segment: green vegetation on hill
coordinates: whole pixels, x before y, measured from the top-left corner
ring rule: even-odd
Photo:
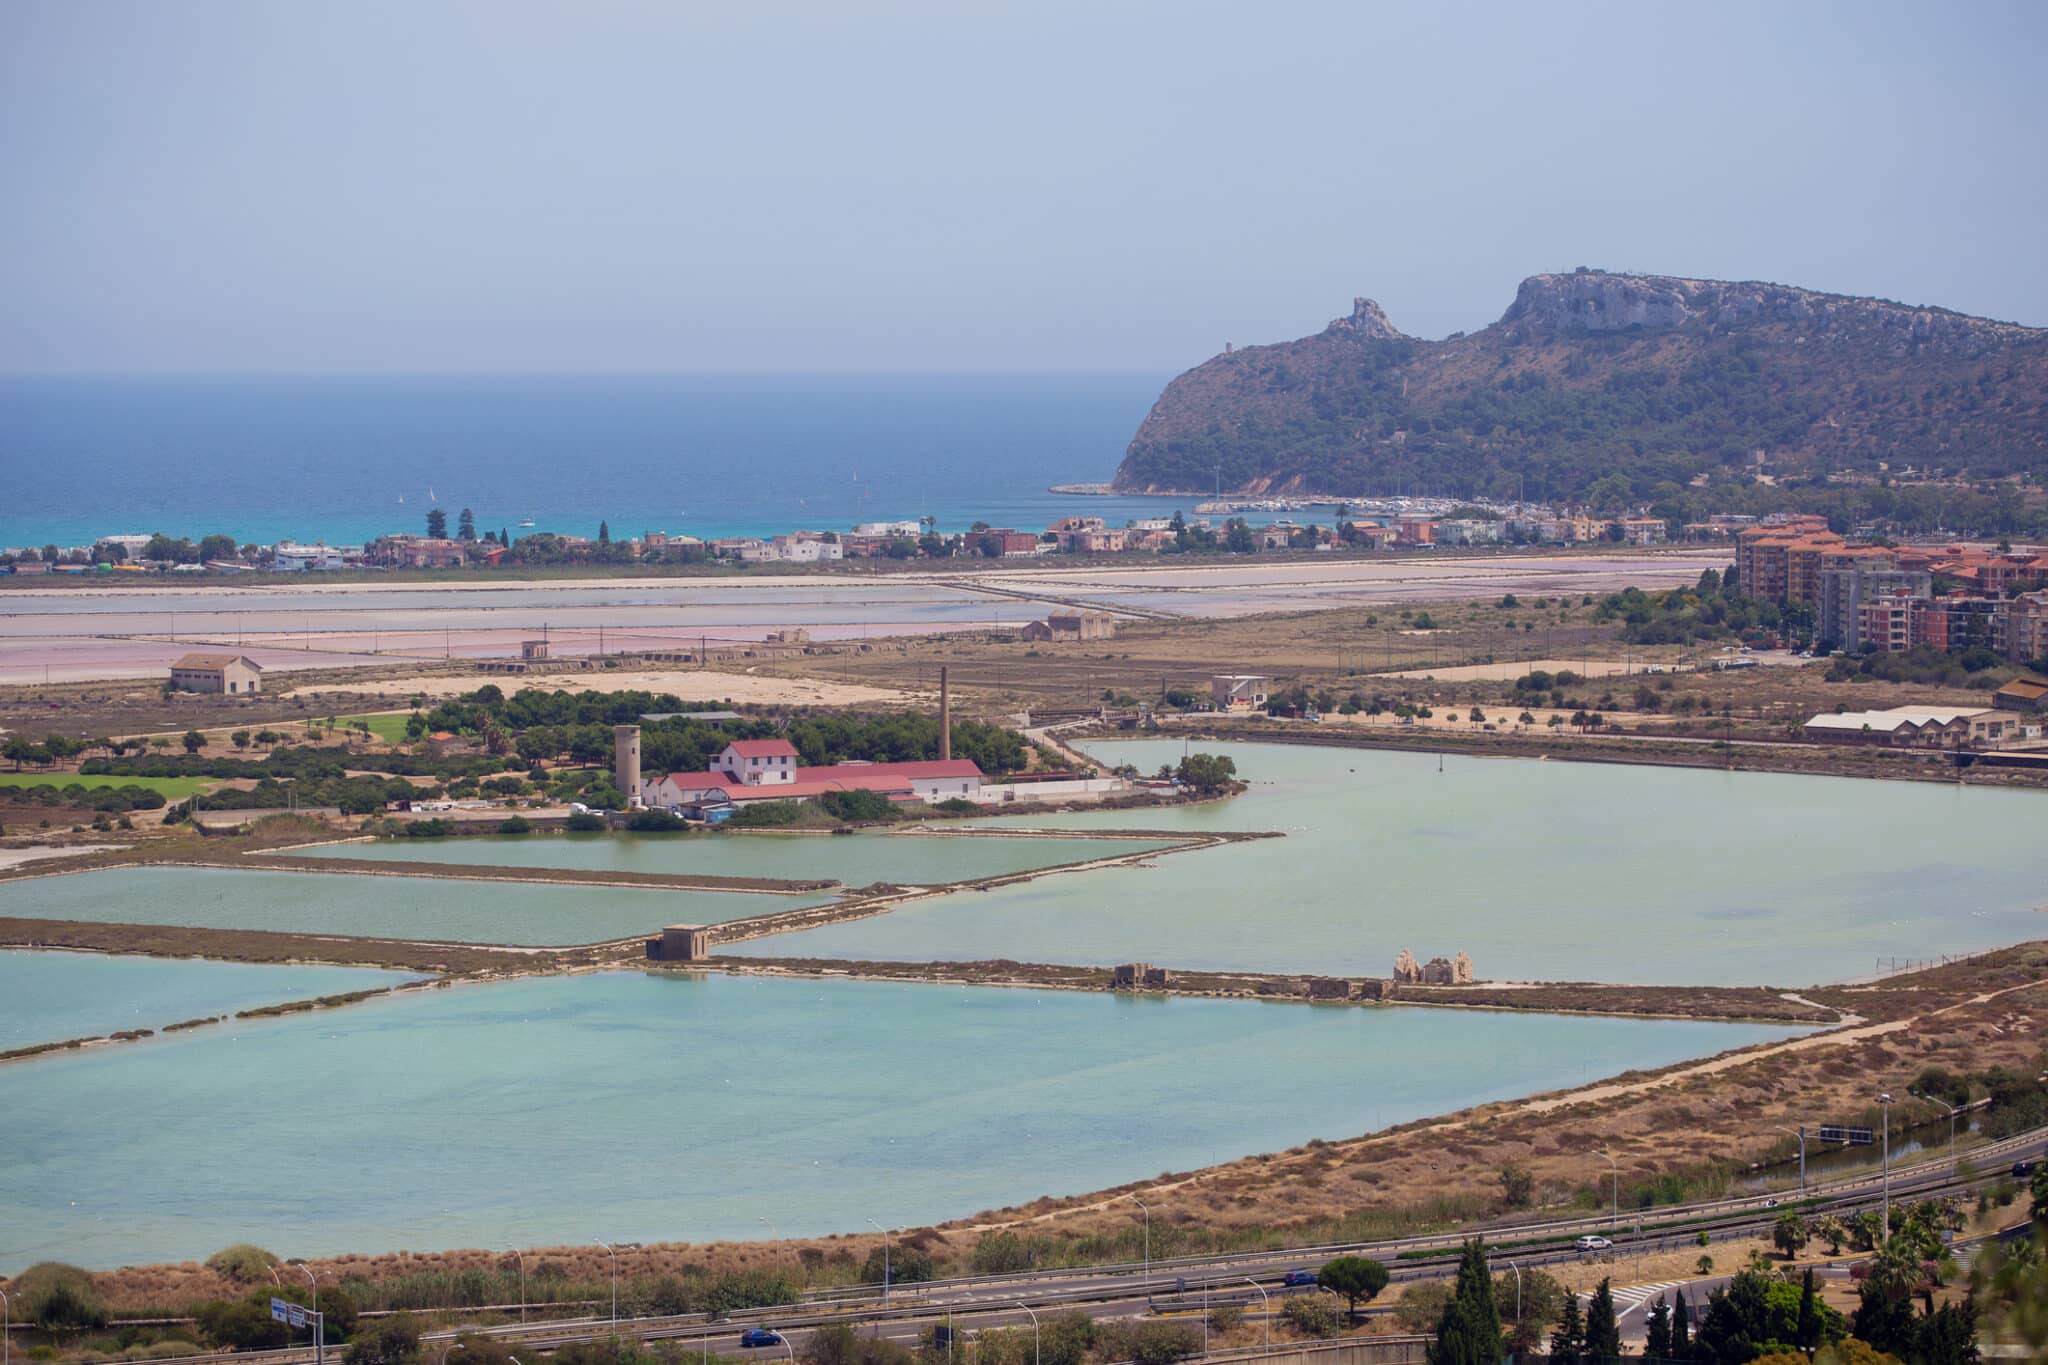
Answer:
[[[1428,491],[1452,496],[1583,500],[1604,513],[1643,503],[1677,523],[1717,510],[1764,512],[1795,505],[1848,521],[1885,520],[1914,531],[1944,526],[2000,535],[2048,534],[2048,502],[2000,479],[2048,480],[2048,331],[1787,288],[1588,273],[1531,280],[1507,316],[1488,328],[1433,343],[1401,335],[1369,304],[1310,338],[1225,352],[1173,381],[1135,435],[1115,481],[1123,489],[1293,488],[1363,497]],[[1652,295],[1668,308],[1631,323],[1601,316],[1616,296]],[[1980,481],[1979,486],[1891,484],[1905,468]],[[1756,481],[1758,452],[1778,482]],[[1855,484],[1829,482],[1843,472],[1862,476]]]

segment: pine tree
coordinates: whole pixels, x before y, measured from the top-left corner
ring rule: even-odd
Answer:
[[[1795,1332],[1795,1344],[1809,1353],[1818,1348],[1821,1343],[1821,1327],[1816,1308],[1816,1295],[1813,1269],[1809,1266],[1804,1276]]]
[[[509,538],[509,531],[501,527],[499,533],[499,544],[509,547],[512,543]]]
[[[1691,1354],[1690,1336],[1691,1316],[1688,1303],[1683,1290],[1678,1290],[1672,1315],[1670,1357],[1675,1360],[1687,1360]]]
[[[429,538],[438,539],[446,538],[447,518],[444,508],[430,508],[426,515],[427,534]]]
[[[1646,1316],[1646,1339],[1644,1355],[1647,1360],[1659,1360],[1670,1359],[1672,1352],[1672,1309],[1664,1296],[1660,1295]]]
[[[1615,1314],[1610,1279],[1604,1277],[1590,1300],[1585,1319],[1585,1345],[1588,1358],[1594,1361],[1614,1360],[1623,1353]]]
[[[607,545],[610,541],[610,535],[607,521],[601,520],[598,535],[598,543]]]
[[[1562,1317],[1550,1340],[1550,1359],[1553,1365],[1582,1365],[1585,1348],[1585,1330],[1576,1293],[1567,1292]]]
[[[466,507],[460,510],[458,521],[458,538],[465,541],[472,541],[476,539],[475,522],[473,511]]]
[[[1474,1239],[1464,1244],[1454,1292],[1439,1321],[1436,1340],[1427,1353],[1428,1365],[1498,1365],[1503,1350],[1502,1327],[1494,1297],[1492,1280],[1482,1239]]]

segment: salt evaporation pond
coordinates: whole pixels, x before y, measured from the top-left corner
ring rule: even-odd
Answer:
[[[796,879],[835,878],[851,888],[883,881],[913,885],[954,882],[1116,856],[1164,846],[1156,840],[1052,839],[913,834],[826,835],[698,832],[687,834],[583,834],[462,837],[345,843],[294,850],[302,855],[595,871]]]
[[[373,875],[154,867],[118,868],[0,884],[0,916],[538,946],[552,946],[612,940],[654,930],[668,923],[717,923],[824,902],[828,895],[798,896],[604,887]]]
[[[1209,742],[1200,749],[1230,755],[1253,789],[1237,800],[1160,811],[1087,813],[1034,819],[1045,828],[1143,825],[1164,830],[1280,830],[1287,836],[1158,860],[1156,867],[1094,871],[904,906],[884,916],[746,943],[745,954],[905,961],[1011,959],[1089,964],[1138,960],[1187,968],[1386,975],[1404,946],[1424,959],[1467,951],[1485,978],[1715,984],[1812,984],[1872,973],[1879,957],[1925,957],[2013,944],[2048,932],[2048,793],[1915,783],[1625,765],[1445,757],[1395,751]],[[1091,742],[1093,755],[1148,772],[1180,758],[1182,741]]]
[[[98,1267],[202,1257],[233,1241],[255,1241],[286,1256],[580,1241],[747,1238],[769,1217],[787,1237],[944,1220],[1045,1194],[1074,1193],[1565,1085],[1798,1033],[1770,1026],[1269,1003],[881,982],[617,972],[408,993],[329,1012],[258,1021],[0,1068],[0,1226],[35,1230],[0,1250],[0,1273],[43,1259]]]
[[[155,1029],[197,1018],[330,995],[391,986],[419,978],[413,974],[373,969],[245,963],[34,950],[0,950],[0,1051],[139,1029]]]

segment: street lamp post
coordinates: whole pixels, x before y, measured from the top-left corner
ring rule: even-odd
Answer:
[[[757,1216],[756,1221],[762,1222],[768,1226],[770,1233],[770,1238],[771,1242],[778,1240],[778,1236],[775,1225],[772,1220],[764,1216]]]
[[[1039,1323],[1035,1313],[1028,1304],[1019,1301],[1017,1306],[1023,1309],[1030,1317],[1034,1330],[1034,1365],[1042,1365],[1040,1354],[1040,1342]]]
[[[0,1365],[11,1365],[11,1301],[4,1291],[0,1291]]]
[[[1515,1275],[1517,1292],[1515,1321],[1516,1321],[1518,1331],[1522,1320],[1522,1273],[1514,1260],[1510,1258],[1506,1261]]]
[[[778,1342],[784,1349],[790,1365],[794,1365],[794,1358],[793,1351],[785,1335],[777,1331]]]
[[[318,1312],[318,1297],[317,1276],[302,1263],[297,1267],[308,1276],[312,1300],[309,1326],[314,1336],[316,1365],[324,1365],[324,1319]]]
[[[1149,1207],[1134,1195],[1127,1193],[1124,1197],[1129,1199],[1140,1207],[1144,1217],[1143,1251],[1144,1265],[1144,1287],[1146,1296],[1149,1302],[1151,1296],[1149,1264]]]
[[[527,1312],[526,1287],[526,1276],[523,1264],[523,1254],[516,1248],[508,1246],[507,1251],[514,1256],[518,1267],[520,1279],[520,1319],[522,1323],[526,1320]]]
[[[1880,1245],[1888,1243],[1890,1235],[1889,1210],[1889,1112],[1893,1097],[1888,1091],[1879,1095],[1879,1102],[1882,1108],[1884,1134],[1882,1164],[1883,1180],[1883,1207]]]
[[[890,1237],[888,1231],[872,1218],[867,1218],[867,1222],[884,1236],[884,1278],[882,1288],[882,1299],[885,1305],[888,1301],[891,1277],[891,1252]]]
[[[1262,1299],[1265,1333],[1265,1350],[1270,1355],[1270,1338],[1271,1320],[1270,1299],[1268,1294],[1258,1282],[1250,1277],[1245,1277],[1245,1282],[1249,1284],[1260,1294]]]
[[[610,1245],[599,1240],[594,1243],[606,1250],[610,1258],[612,1291],[611,1324],[613,1335],[617,1335],[617,1258],[615,1249]]]
[[[1612,1169],[1610,1220],[1610,1232],[1618,1231],[1618,1164],[1612,1156],[1604,1151],[1597,1153],[1608,1161]]]

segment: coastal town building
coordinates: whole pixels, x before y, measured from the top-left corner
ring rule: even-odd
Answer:
[[[1664,543],[1668,538],[1668,523],[1661,517],[1642,515],[1618,517],[1608,524],[1613,528],[1618,528],[1617,539],[1626,544],[1645,546]]]
[[[1865,606],[1881,600],[1884,606],[1876,620],[1885,625],[1895,618],[1907,628],[1901,638],[1910,634],[1910,601],[1931,596],[1933,578],[1926,570],[1907,570],[1858,564],[1849,567],[1825,570],[1819,576],[1815,618],[1815,639],[1828,646],[1854,653],[1864,647],[1871,627],[1864,614]],[[1879,649],[1908,647],[1903,643],[1893,645],[1879,643]]]
[[[374,540],[366,550],[366,556],[373,562],[412,568],[446,568],[461,567],[469,562],[475,542],[402,535],[388,535]]]
[[[838,537],[816,532],[800,531],[773,537],[771,544],[776,553],[775,557],[788,562],[829,562],[844,559],[844,551]]]
[[[271,567],[277,572],[337,571],[345,567],[350,558],[346,547],[330,547],[322,543],[303,545],[287,540],[278,543],[272,548]],[[361,551],[357,548],[353,558],[361,559]]]
[[[1043,620],[1026,623],[1019,631],[1020,638],[1028,641],[1062,643],[1110,639],[1115,635],[1115,617],[1105,612],[1070,611],[1049,613]]]
[[[195,652],[184,655],[170,666],[168,683],[173,689],[197,693],[243,695],[261,692],[262,666],[241,654]]]
[[[1987,708],[1961,708],[1930,706],[1908,706],[1899,708],[1817,715],[1802,727],[1806,738],[1816,742],[1842,744],[1871,744],[1902,748],[1954,750],[1972,747],[1994,747],[2021,736],[2022,722],[2016,714]]]
[[[2048,680],[2023,676],[2008,681],[1991,693],[1992,708],[2018,712],[2030,712],[2048,706]]]
[[[1266,686],[1267,680],[1264,675],[1217,675],[1211,678],[1212,702],[1216,710],[1244,712],[1264,709],[1268,700]]]

